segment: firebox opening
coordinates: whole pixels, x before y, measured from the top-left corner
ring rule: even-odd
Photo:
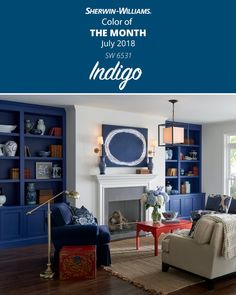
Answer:
[[[136,232],[136,222],[145,220],[145,212],[144,207],[140,200],[141,196],[145,189],[142,185],[138,187],[129,187],[109,188],[105,189],[105,221],[109,228],[111,235],[112,240],[117,239],[132,237],[134,237]]]
[[[131,200],[127,201],[119,201],[109,202],[109,215],[108,224],[111,234],[121,233],[123,233],[136,230],[136,222],[141,221],[141,208],[140,201],[138,200]]]

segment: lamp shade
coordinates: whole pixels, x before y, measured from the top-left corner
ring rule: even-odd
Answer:
[[[163,128],[163,143],[168,144],[173,144],[184,143],[184,128],[180,127],[176,127],[173,126],[169,127]]]
[[[156,148],[157,146],[157,140],[153,139],[152,141],[151,139],[151,144],[150,144],[152,148]]]
[[[98,136],[97,139],[97,144],[99,145],[103,145],[104,144],[103,137],[104,136]]]

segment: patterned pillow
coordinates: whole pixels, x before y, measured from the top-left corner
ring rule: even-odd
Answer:
[[[221,213],[228,213],[229,207],[230,207],[231,199],[232,199],[230,196],[217,194],[217,195],[212,194],[208,196],[206,207],[206,210],[210,210],[217,211]]]
[[[75,224],[85,225],[90,224],[96,224],[95,218],[94,218],[93,214],[88,211],[88,209],[87,209],[83,206],[80,208],[78,208],[71,206],[71,210],[73,215],[72,219],[72,223]]]

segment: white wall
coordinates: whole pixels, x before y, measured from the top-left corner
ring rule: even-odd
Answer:
[[[97,183],[95,177],[99,172],[98,166],[99,158],[93,151],[96,146],[96,142],[97,136],[101,135],[101,125],[106,124],[148,128],[148,139],[157,139],[158,124],[164,122],[165,118],[149,116],[130,112],[116,111],[104,109],[79,106],[74,106],[76,107],[67,109],[67,159],[68,163],[67,168],[67,184],[71,186],[70,189],[74,189],[80,192],[81,198],[77,201],[76,205],[80,207],[82,205],[86,206],[96,217],[98,214],[98,194]],[[154,164],[154,169],[153,173],[158,175],[157,182],[152,184],[154,188],[157,185],[165,186],[165,163],[164,148],[157,148],[156,155],[153,160]],[[136,168],[120,168],[106,168],[106,174],[114,174],[135,173]],[[73,146],[75,143],[75,150],[73,150]]]
[[[224,134],[228,134],[234,132],[236,133],[236,121],[228,121],[230,122],[205,124],[203,127],[202,132],[203,136],[202,140],[203,144],[203,156],[202,161],[203,165],[202,170],[202,191],[207,193],[207,195],[210,193],[224,193]]]
[[[75,163],[76,163],[75,159],[76,153],[76,130],[75,121],[76,123],[75,116],[75,106],[71,106],[66,108],[66,155],[67,159],[66,163],[67,179],[66,181],[67,185],[67,189],[70,191],[76,191],[76,167]],[[70,198],[70,203],[74,205],[75,205],[75,200],[71,199]]]

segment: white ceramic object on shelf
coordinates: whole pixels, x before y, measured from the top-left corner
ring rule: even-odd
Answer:
[[[4,149],[6,156],[13,157],[11,156],[15,156],[17,149],[17,143],[13,141],[9,141],[4,145]]]
[[[191,190],[191,183],[190,185],[189,181],[186,181],[184,182],[185,186],[185,192],[186,194],[190,194]]]
[[[167,194],[171,194],[172,187],[170,183],[168,183],[166,187],[166,192]]]
[[[172,160],[173,154],[173,150],[171,149],[167,149],[168,159],[168,160]]]
[[[40,134],[43,135],[45,132],[46,127],[44,123],[44,120],[43,119],[39,119],[38,122],[37,126],[37,130],[39,130],[43,133]]]
[[[60,167],[56,164],[54,164],[52,168],[52,178],[61,178],[61,167]]]
[[[7,133],[9,133],[15,130],[17,126],[18,125],[0,125],[0,132]]]
[[[0,206],[2,206],[6,201],[6,196],[4,195],[0,195]]]

